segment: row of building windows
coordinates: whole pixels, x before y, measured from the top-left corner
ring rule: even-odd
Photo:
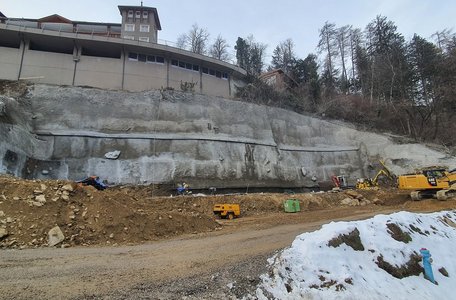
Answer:
[[[125,31],[128,32],[134,32],[135,30],[135,24],[125,24]],[[139,25],[140,32],[149,32],[150,30],[150,25],[146,25],[140,24],[142,25]]]
[[[129,52],[128,55],[128,59],[131,61],[137,61],[149,63],[155,63],[164,64],[165,60],[164,61],[164,57],[158,56],[141,54],[132,52]]]
[[[164,64],[165,60],[164,57],[151,55],[141,54],[132,52],[128,52],[128,59],[131,61],[137,61],[149,63],[155,63]],[[173,59],[170,64],[173,66],[178,67],[192,71],[199,72],[200,70],[200,66],[196,64],[187,63],[182,61]],[[228,79],[229,75],[225,72],[221,72],[216,70],[205,67],[202,67],[201,70],[202,73],[217,77],[217,78]]]
[[[171,60],[171,65],[193,71],[198,72],[200,71],[200,66],[198,65],[193,64],[185,62],[178,60]],[[202,67],[201,70],[202,73],[214,76],[218,78],[228,79],[228,73],[219,71],[205,67]]]
[[[138,40],[144,42],[148,42],[150,41],[149,37],[138,37]],[[135,36],[124,35],[123,38],[126,39],[131,40],[135,40]]]
[[[141,12],[139,11],[135,11],[135,12],[131,10],[127,12],[129,13],[128,14],[127,17],[131,19],[132,19],[134,15],[135,19],[140,19],[141,17]],[[144,19],[148,19],[148,13],[147,11],[143,11],[142,14],[142,18]]]

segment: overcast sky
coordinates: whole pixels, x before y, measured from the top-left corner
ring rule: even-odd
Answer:
[[[144,0],[144,6],[157,7],[162,28],[159,34],[159,39],[175,42],[179,34],[188,31],[194,23],[208,30],[213,39],[220,33],[233,47],[238,36],[245,37],[252,34],[257,41],[267,44],[269,56],[280,41],[290,38],[294,41],[297,55],[302,58],[315,51],[318,40],[318,32],[326,20],[339,26],[350,25],[364,29],[366,25],[378,15],[384,15],[398,26],[398,30],[408,40],[416,33],[428,39],[435,32],[446,28],[455,29],[456,0],[338,0],[311,1],[305,0],[284,0],[280,1],[264,0],[234,0],[228,1],[206,0]],[[121,22],[117,5],[140,5],[140,1],[122,0],[78,0],[74,1],[54,0],[0,0],[0,11],[8,17],[38,18],[56,13],[72,20],[108,22]],[[268,56],[267,63],[271,60]]]

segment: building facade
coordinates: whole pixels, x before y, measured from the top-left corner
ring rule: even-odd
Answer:
[[[169,89],[184,90],[213,96],[234,97],[236,87],[243,85],[244,70],[232,64],[177,48],[157,43],[157,33],[161,28],[156,9],[142,6],[118,6],[122,17],[122,23],[105,23],[72,21],[58,15],[53,15],[38,19],[4,18],[0,26],[0,79],[13,80],[27,80],[32,82],[61,85],[84,86],[115,90],[142,91],[157,89]],[[125,31],[126,25],[133,25],[134,31]],[[149,32],[142,26],[148,26]]]
[[[122,19],[122,25],[121,34],[122,38],[126,39],[137,40],[144,42],[148,42],[157,43],[158,34],[158,30],[161,30],[161,26],[156,8],[151,7],[139,6],[118,6]]]

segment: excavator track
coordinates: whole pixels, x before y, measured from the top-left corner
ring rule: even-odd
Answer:
[[[447,200],[448,198],[447,192],[449,192],[449,190],[439,190],[441,191],[437,191],[436,196],[437,199],[443,201]]]
[[[422,198],[421,193],[420,195],[420,191],[412,191],[410,195],[412,200],[417,201],[421,200]]]

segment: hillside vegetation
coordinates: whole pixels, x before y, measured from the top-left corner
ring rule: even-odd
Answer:
[[[288,108],[298,112],[306,112],[356,123],[367,129],[380,130],[408,136],[418,142],[434,142],[449,147],[456,146],[456,138],[452,133],[456,128],[454,115],[456,108],[456,37],[449,29],[437,32],[428,40],[416,34],[408,41],[399,33],[395,24],[384,16],[377,16],[363,31],[350,25],[339,27],[332,23],[326,22],[320,30],[320,41],[317,47],[318,55],[310,54],[304,59],[300,59],[294,52],[292,39],[286,40],[275,48],[270,69],[282,69],[294,82],[286,91],[277,91],[263,83],[257,78],[264,66],[255,59],[258,55],[256,44],[240,38],[236,44],[238,64],[245,68],[250,74],[249,80],[250,84],[239,90],[239,96],[247,101]]]

